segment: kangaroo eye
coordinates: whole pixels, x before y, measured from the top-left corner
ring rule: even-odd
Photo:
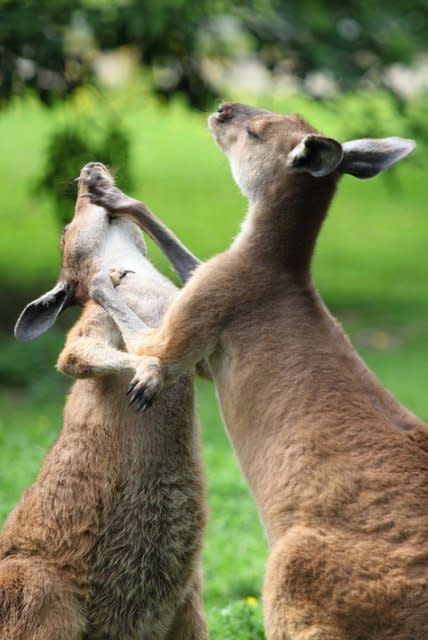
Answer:
[[[250,127],[246,127],[246,130],[249,136],[253,138],[259,138],[259,137]]]

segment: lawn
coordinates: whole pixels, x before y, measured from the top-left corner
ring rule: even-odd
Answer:
[[[320,239],[314,267],[316,281],[329,306],[338,314],[363,356],[385,384],[415,412],[428,418],[428,402],[425,380],[428,339],[428,264],[425,258],[428,219],[425,213],[425,170],[409,158],[399,170],[367,182],[345,177]],[[36,474],[44,454],[60,429],[62,408],[68,383],[52,370],[65,329],[60,327],[34,343],[21,345],[10,341],[11,321],[19,313],[23,290],[42,293],[44,288],[52,285],[57,277],[59,232],[50,202],[32,194],[31,187],[42,166],[47,133],[65,116],[59,107],[50,112],[25,99],[0,115],[0,174],[3,178],[0,193],[0,268],[4,307],[1,315],[5,331],[0,343],[0,520],[4,518]],[[169,109],[156,107],[151,100],[131,101],[122,117],[133,138],[133,169],[136,185],[134,195],[143,199],[203,259],[227,246],[238,229],[247,204],[233,184],[226,161],[211,140],[202,115],[187,112],[178,102]],[[200,380],[197,386],[209,491],[210,519],[204,553],[205,596],[213,639],[258,640],[262,637],[259,598],[267,547],[255,509],[223,430],[211,384]],[[311,120],[328,134],[335,134],[334,123],[318,106],[311,105]],[[149,251],[156,265],[170,273],[163,256],[153,246]]]

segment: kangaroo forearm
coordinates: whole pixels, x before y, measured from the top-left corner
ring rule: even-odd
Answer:
[[[59,371],[73,378],[88,378],[97,377],[125,372],[134,373],[137,367],[139,361],[138,357],[116,349],[104,343],[86,338],[78,338],[71,346],[66,346],[60,355],[56,366]]]
[[[123,271],[115,270],[113,274],[102,271],[98,272],[91,281],[89,291],[91,298],[107,312],[121,333],[127,349],[128,353],[135,353],[138,344],[138,340],[141,333],[149,328],[130,308],[120,297],[112,282],[112,276],[120,282],[121,278],[126,276],[127,271]]]
[[[128,218],[149,235],[167,257],[176,273],[183,282],[187,282],[200,262],[184,245],[171,230],[163,224],[145,204],[128,196],[116,187],[103,188],[99,185],[92,185],[93,195],[96,203],[108,209],[112,216]]]
[[[201,266],[191,280],[182,290],[165,315],[160,327],[144,333],[140,338],[137,350],[138,355],[154,357],[159,359],[165,368],[166,379],[171,380],[182,373],[189,372],[200,361],[208,357],[213,352],[229,322],[236,304],[233,296],[225,297],[225,284],[224,270],[217,269],[214,262],[215,258]]]
[[[100,271],[93,277],[90,287],[90,295],[109,315],[120,331],[128,352],[135,353],[138,351],[141,341],[147,338],[151,331],[144,323],[129,307],[118,294],[118,290],[113,286],[111,273]],[[201,360],[196,365],[196,373],[201,377],[212,379],[208,364],[206,360]],[[116,270],[112,277],[119,280],[126,275],[126,271],[122,272]]]
[[[113,214],[125,217],[131,220],[150,236],[152,240],[156,243],[167,257],[176,272],[184,284],[190,278],[193,272],[200,262],[185,246],[170,229],[169,229],[152,213],[148,207],[138,200],[130,198],[126,198],[120,208],[115,210]]]
[[[180,324],[167,323],[159,328],[147,331],[140,338],[136,352],[141,356],[157,358],[162,364],[166,381],[171,382],[181,375],[190,371],[212,351],[212,345],[215,341],[213,336],[200,325],[194,323]]]
[[[140,339],[138,345],[137,350],[138,356],[157,358],[162,364],[165,373],[165,377],[168,381],[172,381],[181,374],[190,371],[202,357],[199,350],[192,343],[191,336],[188,340],[182,337],[178,340],[171,339],[160,330],[156,329],[152,329],[144,334]]]
[[[188,280],[200,262],[182,243],[150,210],[145,204],[128,196],[112,184],[110,180],[88,180],[87,183],[91,199],[94,203],[107,209],[112,216],[128,218],[146,232],[165,254],[176,272],[184,283]]]

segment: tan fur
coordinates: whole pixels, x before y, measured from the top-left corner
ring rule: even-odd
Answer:
[[[206,640],[207,631],[202,608],[199,560],[205,516],[203,479],[199,451],[199,440],[191,376],[186,374],[160,395],[149,414],[137,414],[126,398],[127,384],[138,369],[140,357],[126,352],[122,335],[108,314],[88,298],[88,286],[97,271],[105,272],[118,260],[134,272],[123,277],[114,293],[135,312],[136,329],[157,325],[176,294],[176,288],[153,268],[145,256],[145,248],[138,229],[126,220],[109,220],[106,211],[88,202],[85,180],[94,175],[113,182],[102,166],[92,163],[82,170],[75,215],[63,238],[63,265],[59,281],[73,288],[74,299],[84,307],[80,318],[70,332],[57,364],[61,371],[77,378],[65,406],[63,427],[56,443],[46,457],[37,480],[26,492],[6,522],[0,538],[0,639],[5,640]],[[22,326],[29,312],[19,319]],[[129,345],[132,326],[127,335]]]
[[[142,396],[173,380],[203,357],[208,357],[228,432],[263,519],[271,549],[264,584],[265,623],[268,640],[423,640],[428,634],[428,429],[384,389],[355,352],[338,324],[328,313],[310,278],[310,263],[316,239],[343,167],[367,177],[374,174],[355,167],[353,150],[345,157],[338,142],[326,139],[327,161],[332,168],[320,178],[298,169],[304,137],[318,134],[299,117],[273,114],[242,105],[227,104],[208,120],[215,138],[230,159],[234,177],[250,201],[250,210],[241,232],[230,249],[201,265],[164,317],[160,327],[142,335],[138,352],[151,357],[151,369],[143,373]],[[153,358],[159,358],[157,369],[153,370]]]

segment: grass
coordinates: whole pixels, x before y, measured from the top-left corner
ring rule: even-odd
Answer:
[[[315,263],[315,276],[333,304],[370,307],[378,297],[382,307],[392,304],[423,303],[428,266],[423,258],[428,226],[424,193],[425,171],[411,158],[405,160],[399,168],[373,180],[359,181],[351,177],[344,177],[321,237]],[[143,98],[129,102],[121,117],[133,140],[133,170],[136,186],[134,194],[144,200],[200,257],[205,258],[226,247],[239,228],[247,205],[232,181],[226,160],[214,144],[205,124],[205,116],[188,112],[178,103],[168,110],[160,108]],[[0,116],[0,174],[2,178],[0,197],[0,264],[2,283],[47,283],[56,280],[58,265],[58,230],[50,202],[31,194],[30,187],[42,170],[47,133],[66,117],[60,107],[50,112],[35,102],[18,101]],[[335,134],[331,118],[318,106],[311,105],[312,120],[328,133]],[[166,261],[155,248],[151,252],[155,262],[167,271]],[[87,105],[81,98],[80,110],[100,108],[94,98]]]
[[[365,183],[348,177],[343,180],[320,239],[314,266],[315,278],[328,305],[338,313],[362,355],[389,389],[419,415],[428,417],[428,399],[425,386],[428,341],[428,265],[425,259],[428,218],[425,214],[425,173],[407,159],[399,170]],[[166,111],[143,98],[131,100],[123,112],[123,119],[133,138],[133,168],[136,180],[135,196],[142,198],[203,259],[227,246],[237,231],[246,206],[231,179],[227,163],[210,138],[202,115],[189,113],[178,103]],[[221,424],[216,399],[210,382],[198,382],[198,401],[203,431],[203,452],[206,465],[211,513],[204,553],[205,598],[213,640],[258,640],[263,637],[259,597],[267,548],[258,516]],[[31,185],[41,170],[46,136],[66,112],[60,107],[48,112],[34,101],[19,101],[0,115],[0,174],[3,178],[0,193],[0,283],[5,303],[0,315],[8,318],[8,331],[24,300],[13,292],[32,289],[40,292],[56,280],[59,260],[57,247],[59,232],[50,203],[31,194]],[[20,345],[3,336],[0,341],[0,518],[4,519],[24,489],[35,477],[43,456],[58,432],[67,382],[52,371],[64,329],[59,328],[32,344]],[[308,108],[312,122],[330,134],[334,134],[335,121],[313,103]],[[151,245],[152,260],[169,274],[164,257]],[[85,112],[85,93],[78,108]]]

